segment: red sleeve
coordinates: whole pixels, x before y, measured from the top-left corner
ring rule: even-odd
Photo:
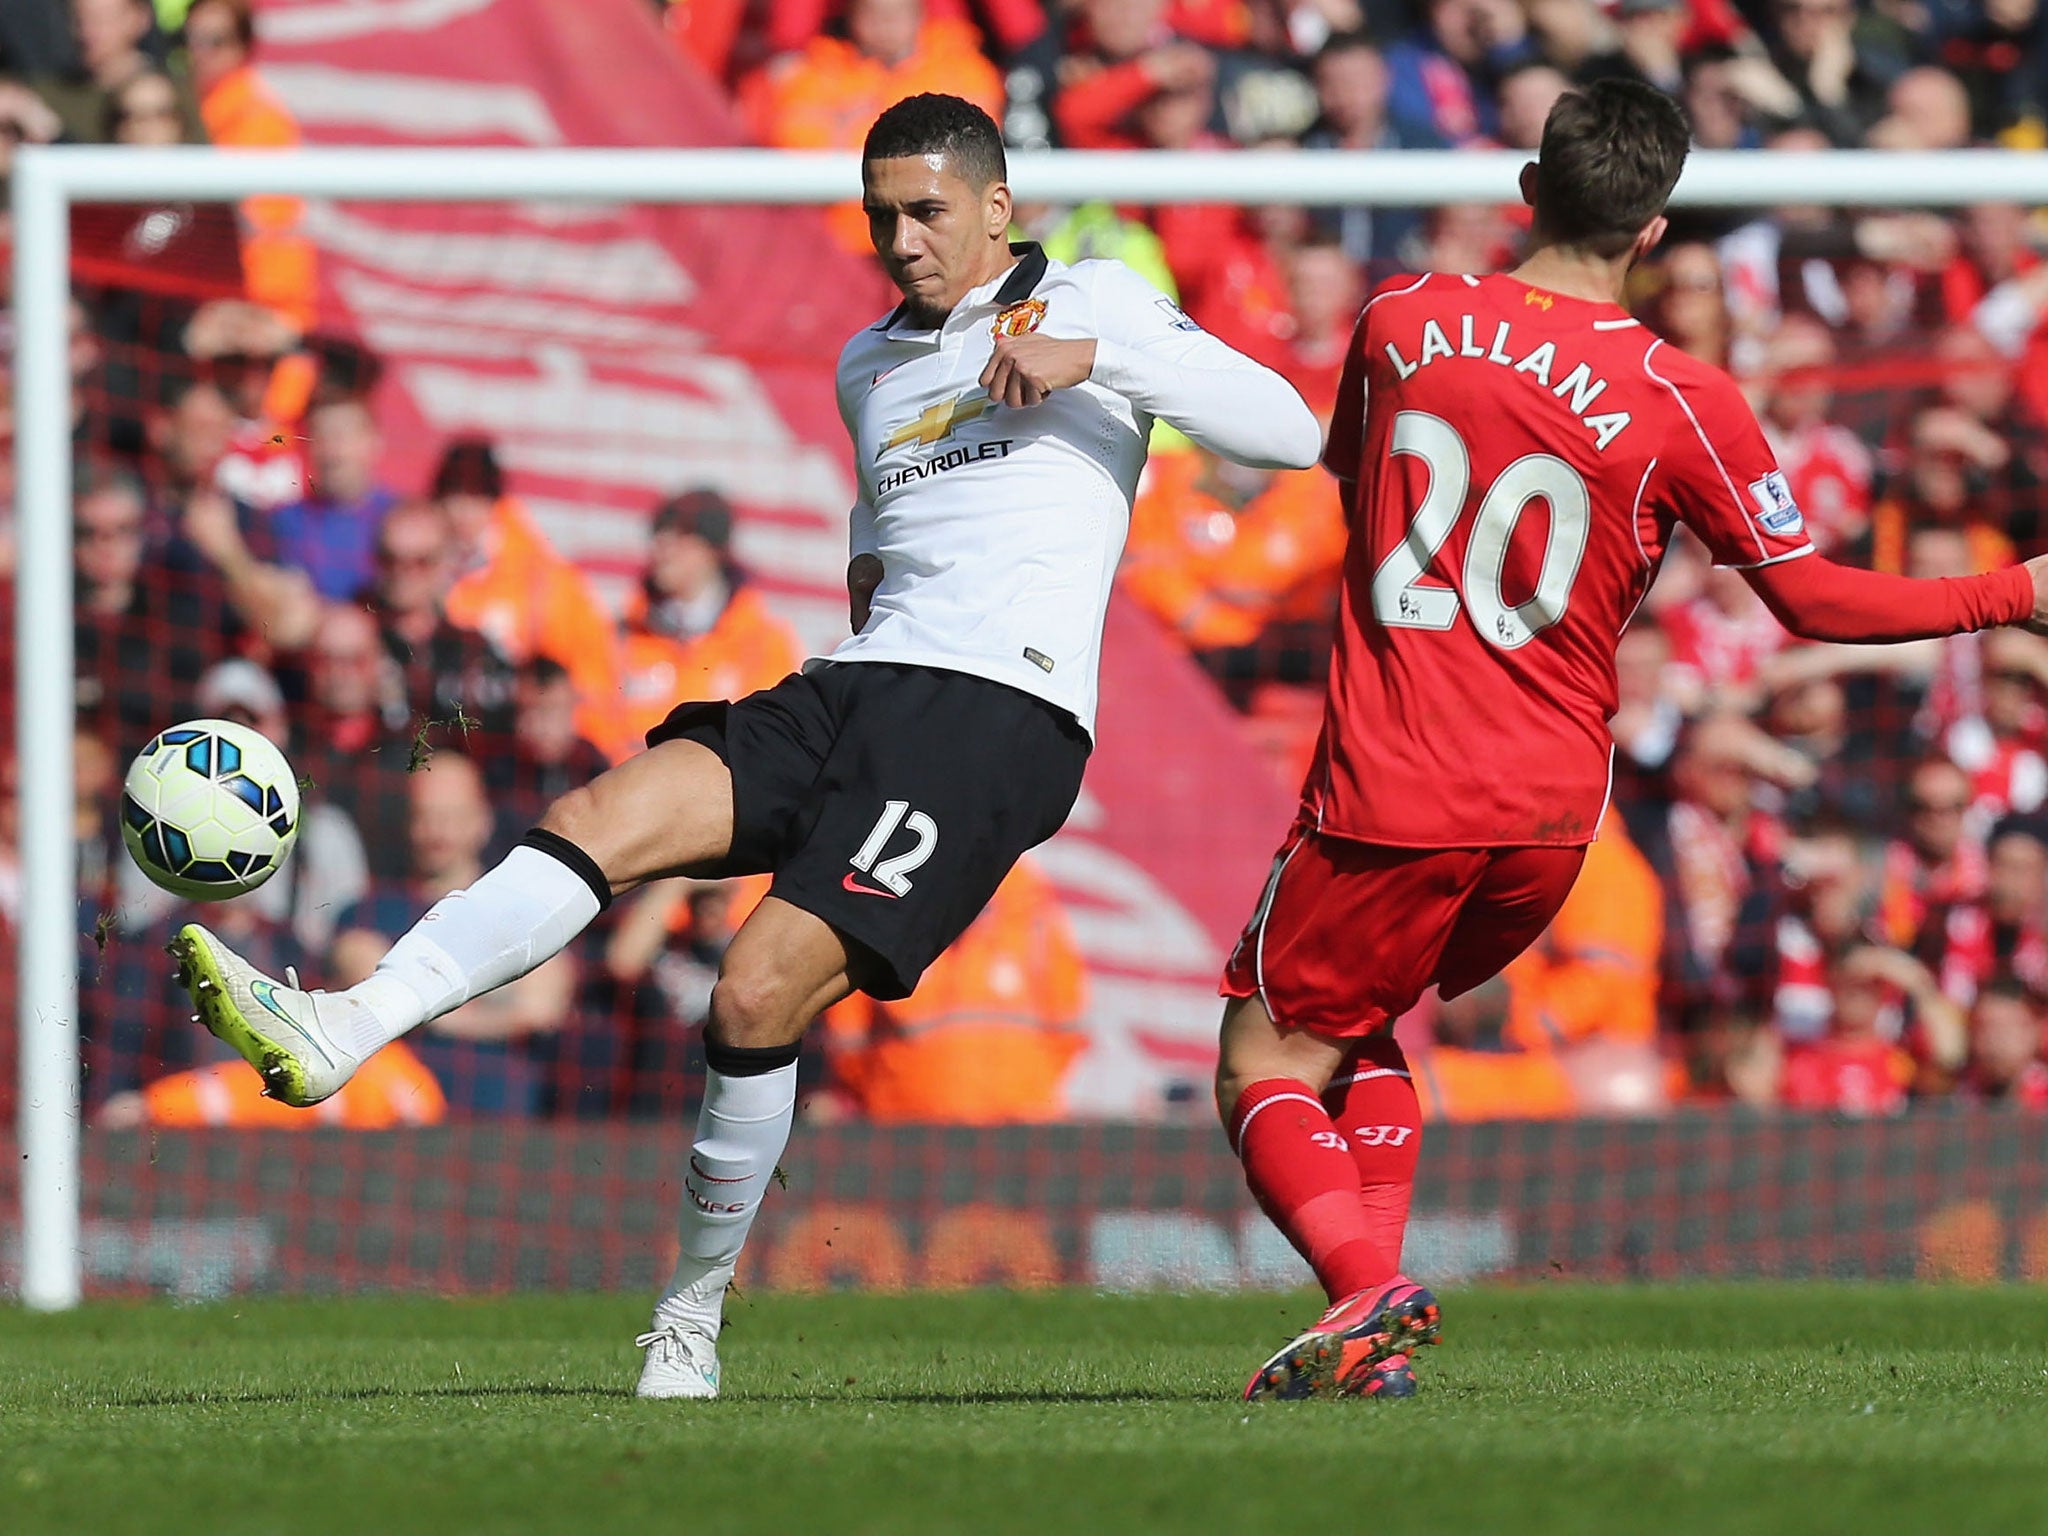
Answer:
[[[1644,359],[1644,370],[1672,408],[1664,425],[1663,448],[1651,487],[1665,508],[1700,537],[1718,566],[1752,567],[1813,553],[1801,511],[1753,413],[1734,382],[1725,374],[1658,343]]]
[[[1134,60],[1104,68],[1060,89],[1052,112],[1063,142],[1074,148],[1124,148],[1128,143],[1115,132],[1122,121],[1155,93],[1155,82],[1141,61]]]
[[[2034,612],[2034,583],[2030,571],[2018,565],[1972,577],[1917,579],[1845,567],[1820,557],[1757,567],[1745,572],[1750,583],[1785,628],[1807,639],[1841,642],[1895,642],[1935,637],[2023,622]]]

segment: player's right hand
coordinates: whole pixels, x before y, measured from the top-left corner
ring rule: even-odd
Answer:
[[[2034,598],[2032,615],[2025,623],[2024,627],[2035,634],[2048,635],[2048,555],[2041,555],[2026,561],[2025,566],[2033,580]]]

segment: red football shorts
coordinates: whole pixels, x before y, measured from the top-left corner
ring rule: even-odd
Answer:
[[[1569,894],[1584,858],[1584,848],[1409,849],[1324,836],[1299,823],[1277,857],[1257,908],[1232,954],[1220,990],[1227,997],[1260,996],[1275,1023],[1328,1036],[1354,1037],[1372,1033],[1407,1011],[1433,983],[1446,998],[1465,992],[1499,973],[1542,933]]]

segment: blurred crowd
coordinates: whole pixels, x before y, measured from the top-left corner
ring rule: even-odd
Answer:
[[[737,509],[711,488],[681,486],[649,508],[645,560],[617,605],[548,542],[482,437],[438,443],[422,484],[391,482],[373,354],[316,324],[317,253],[293,199],[257,199],[238,209],[182,209],[153,247],[181,296],[138,295],[116,259],[142,213],[81,209],[73,228],[80,934],[89,1109],[109,1125],[286,1121],[190,1022],[159,945],[193,911],[149,886],[120,854],[113,813],[126,756],[164,724],[198,714],[246,721],[285,744],[306,784],[302,838],[285,876],[206,917],[260,963],[347,985],[440,894],[468,882],[556,796],[629,752],[674,701],[764,687],[800,661],[799,645],[732,554]],[[1791,644],[1740,579],[1682,540],[1622,645],[1615,802],[1578,888],[1550,933],[1497,983],[1404,1022],[1429,1113],[1462,1119],[1636,1112],[1716,1099],[1874,1115],[1945,1095],[2048,1108],[2048,642],[2018,632],[1872,650]],[[2041,146],[2048,60],[2032,0],[1761,0],[1080,0],[690,0],[664,12],[671,32],[763,144],[847,148],[892,99],[937,88],[982,100],[1018,146],[1348,149],[1533,145],[1549,104],[1571,81],[1628,73],[1679,95],[1705,148]],[[1638,282],[1635,309],[1673,344],[1731,370],[1750,392],[1821,546],[1841,560],[1931,576],[2048,552],[2048,270],[2033,210],[1983,205],[1957,214],[1687,210]],[[667,882],[625,901],[563,958],[389,1051],[321,1116],[369,1127],[479,1114],[586,1116],[670,1113],[685,1099],[717,958],[762,885]],[[1162,431],[1134,518],[1123,586],[1213,679],[1272,773],[1297,783],[1315,735],[1345,528],[1327,475],[1242,470]],[[1514,259],[1518,208],[1021,208],[1020,225],[1058,256],[1116,255],[1171,293],[1203,325],[1283,371],[1325,413],[1362,298],[1395,270],[1489,271]],[[817,1034],[812,1113],[985,1121],[1055,1119],[1084,1037],[1086,970],[1052,885],[1028,862],[910,1000],[841,1007]],[[243,0],[12,0],[0,10],[0,167],[18,142],[290,144],[298,130],[262,74],[260,16]],[[10,542],[0,522],[0,949],[18,919]],[[839,210],[833,236],[864,251],[858,210]],[[12,1026],[12,971],[0,971],[0,1034]],[[11,453],[0,453],[0,507],[12,503]]]

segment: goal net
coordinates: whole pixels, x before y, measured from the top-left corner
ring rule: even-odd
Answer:
[[[666,887],[627,902],[514,997],[411,1038],[319,1112],[283,1111],[191,1019],[162,946],[179,922],[203,919],[270,971],[345,986],[434,899],[496,858],[553,798],[629,752],[673,702],[763,687],[843,634],[847,464],[831,384],[840,344],[894,301],[809,202],[851,177],[846,162],[740,156],[311,154],[262,171],[199,152],[55,152],[17,161],[13,525],[0,782],[0,1013],[0,1118],[22,1128],[0,1174],[0,1284],[43,1306],[87,1294],[353,1288],[647,1287],[664,1272],[717,955],[758,887]],[[2040,1171],[1891,991],[1877,997],[1856,1050],[1810,1065],[1852,1000],[1846,950],[1919,955],[1962,1007],[2048,978],[2038,905],[2008,922],[1994,875],[2043,893],[2031,815],[2048,795],[2042,658],[2034,646],[1976,641],[1861,658],[1790,649],[1744,588],[1682,548],[1625,648],[1615,846],[1661,917],[1618,973],[1563,938],[1474,1006],[1404,1021],[1432,1120],[1408,1264],[1437,1278],[1506,1273],[2012,1273],[2040,1261]],[[1162,437],[1109,628],[1100,744],[1077,812],[907,1005],[837,1009],[807,1044],[803,1122],[742,1274],[754,1285],[1293,1285],[1306,1271],[1251,1206],[1208,1108],[1217,969],[1257,891],[1313,742],[1342,542],[1342,510],[1322,473],[1241,479]],[[1745,379],[1816,532],[1842,559],[1938,575],[2048,550],[2048,382],[2030,226],[2010,166],[1904,158],[1699,170],[1730,206],[1690,213],[1635,297],[1650,324]],[[1223,218],[1233,260],[1281,291],[1234,317],[1323,406],[1368,270],[1305,229],[1304,201],[1335,196],[1409,222],[1423,264],[1481,270],[1513,250],[1512,162],[1482,155],[1360,165],[1165,156],[1021,164],[1024,224],[1068,254],[1117,250],[1119,201],[1273,200],[1261,217]],[[161,728],[200,715],[248,721],[287,747],[308,806],[292,866],[256,896],[199,911],[148,886],[120,850],[118,788],[130,756]],[[2000,1097],[2025,1097],[2043,1069],[2024,1051]],[[1855,1132],[1780,1104],[1877,1115]],[[1709,740],[1685,722],[1717,712],[1742,730]]]

